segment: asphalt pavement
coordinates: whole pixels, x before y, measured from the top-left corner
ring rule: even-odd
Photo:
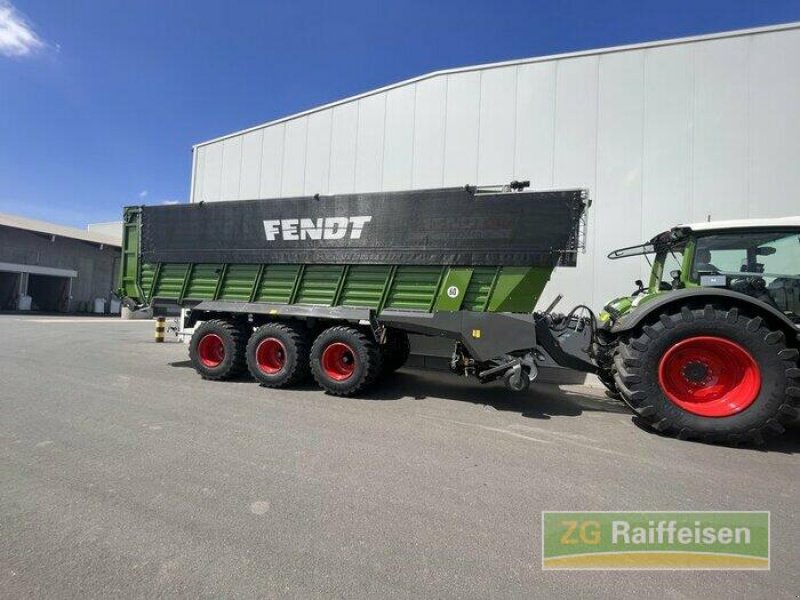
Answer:
[[[637,426],[627,411],[597,390],[576,386],[534,385],[523,395],[512,395],[499,384],[484,386],[449,374],[403,369],[364,399],[328,397],[310,384],[291,390],[268,390],[245,378],[235,382],[204,382],[190,367],[185,344],[154,344],[152,322],[0,315],[0,595],[4,598],[214,597],[239,598],[559,598],[564,597],[663,598],[797,598],[800,593],[800,432],[796,431],[760,450],[708,446],[660,437]],[[770,572],[555,572],[541,570],[540,520],[542,510],[771,510],[772,552]]]

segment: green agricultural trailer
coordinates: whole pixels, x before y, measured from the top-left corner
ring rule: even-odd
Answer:
[[[452,369],[485,382],[503,378],[510,388],[522,390],[536,374],[537,364],[562,364],[594,370],[584,353],[566,354],[558,341],[570,339],[567,330],[550,332],[550,318],[533,312],[555,266],[575,266],[589,200],[585,190],[529,192],[525,181],[480,190],[472,187],[365,194],[126,208],[120,293],[130,304],[189,309],[184,325],[196,328],[189,348],[194,366],[207,379],[227,379],[248,369],[266,387],[293,385],[310,371],[322,387],[333,394],[353,395],[376,382],[380,375],[403,366],[409,354],[408,332],[453,339]],[[546,343],[537,342],[537,327],[548,332]],[[588,329],[579,336],[588,347]]]
[[[451,370],[484,383],[500,379],[512,391],[525,391],[542,366],[559,366],[596,374],[614,396],[625,402],[643,421],[662,433],[712,442],[758,442],[797,418],[800,393],[797,348],[797,273],[800,223],[679,226],[636,248],[619,250],[612,258],[633,254],[654,254],[650,285],[639,283],[633,295],[611,301],[597,317],[584,305],[563,314],[534,310],[555,267],[575,267],[583,244],[589,199],[586,190],[527,191],[528,181],[490,188],[473,187],[125,208],[120,293],[129,305],[185,308],[184,326],[195,328],[189,347],[192,364],[205,379],[229,379],[247,371],[265,387],[290,387],[311,375],[330,394],[349,396],[361,393],[404,364],[410,353],[408,333],[444,338],[452,342]],[[712,238],[721,250],[741,253],[739,269],[725,270],[699,262]],[[766,272],[759,257],[775,255],[780,273]],[[664,282],[665,264],[680,257],[680,267]]]

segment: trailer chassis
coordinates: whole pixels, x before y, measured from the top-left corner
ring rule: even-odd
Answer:
[[[524,391],[537,376],[539,367],[563,367],[593,373],[598,370],[591,357],[594,323],[585,317],[577,318],[549,313],[479,313],[467,311],[437,312],[386,310],[379,313],[372,309],[357,308],[219,301],[203,301],[191,306],[182,305],[188,309],[184,321],[184,327],[193,327],[199,323],[217,319],[233,321],[255,327],[271,322],[301,322],[307,329],[318,330],[338,324],[347,324],[365,330],[378,345],[385,345],[390,330],[450,339],[455,344],[449,367],[454,373],[475,378],[482,384],[501,379],[511,391]],[[170,300],[155,298],[153,304],[161,306],[173,304]]]

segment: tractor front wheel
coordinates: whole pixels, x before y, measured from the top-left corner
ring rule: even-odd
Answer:
[[[684,439],[695,439],[712,443],[761,443],[765,438],[782,433],[785,425],[796,419],[800,402],[800,372],[797,367],[798,350],[787,346],[783,332],[770,329],[761,317],[742,314],[735,306],[724,311],[707,304],[703,309],[682,308],[676,312],[662,314],[657,322],[643,327],[627,339],[620,341],[614,360],[615,383],[623,399],[643,421],[658,431]]]

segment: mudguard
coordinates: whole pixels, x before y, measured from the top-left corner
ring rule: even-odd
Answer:
[[[772,318],[778,325],[790,332],[794,332],[796,340],[800,333],[800,327],[779,310],[762,301],[739,292],[721,288],[705,288],[691,288],[665,293],[660,297],[642,304],[617,320],[610,330],[614,334],[618,334],[633,330],[655,313],[660,313],[672,306],[684,304],[688,299],[699,304],[724,301],[742,307],[750,307],[760,315]]]
[[[423,312],[383,310],[378,317],[378,322],[413,333],[447,338],[462,342],[473,358],[481,362],[491,360],[513,352],[533,350],[537,344],[535,317],[531,314],[513,313],[485,313],[465,311],[427,313]]]

